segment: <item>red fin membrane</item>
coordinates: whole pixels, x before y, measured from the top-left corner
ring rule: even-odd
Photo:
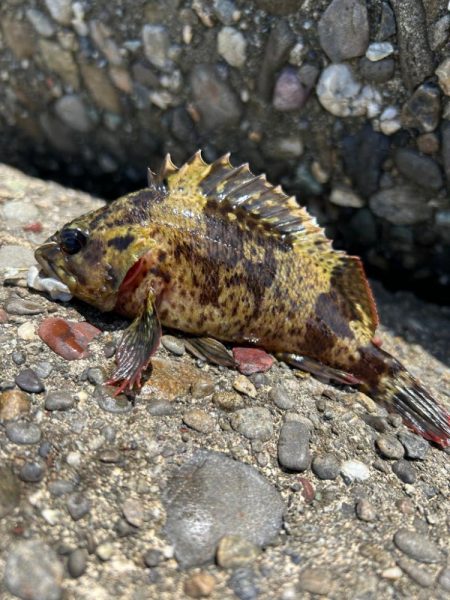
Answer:
[[[119,345],[116,354],[117,369],[106,384],[117,386],[116,396],[123,391],[131,391],[134,386],[140,387],[140,382],[142,373],[146,368],[151,357],[159,346],[161,334],[161,327],[158,318],[150,301],[148,303],[147,310],[143,311],[132,323],[125,331]]]
[[[444,407],[437,403],[435,399],[408,373],[410,380],[407,387],[401,384],[396,386],[397,390],[393,399],[393,409],[401,415],[408,426],[427,440],[431,441],[444,448],[450,446],[450,415]]]

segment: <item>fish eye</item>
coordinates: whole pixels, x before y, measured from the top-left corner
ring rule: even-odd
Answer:
[[[84,232],[79,229],[73,228],[63,228],[60,233],[60,246],[62,250],[66,253],[71,255],[75,254],[85,246],[87,241],[87,236]]]

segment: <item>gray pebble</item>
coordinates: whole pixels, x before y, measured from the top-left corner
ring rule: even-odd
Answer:
[[[164,502],[166,510],[166,535],[170,543],[174,546],[176,559],[183,568],[202,564],[213,559],[219,540],[225,535],[240,535],[258,546],[265,545],[279,533],[284,509],[284,504],[278,491],[255,469],[249,465],[233,460],[224,454],[198,449],[183,465],[172,474],[165,491]]]
[[[105,375],[103,369],[99,367],[92,367],[87,370],[87,378],[89,382],[93,385],[100,385],[104,383],[105,379]]]
[[[84,574],[86,570],[87,566],[87,559],[88,555],[86,550],[78,548],[71,553],[68,558],[67,567],[69,573],[73,578],[77,578]]]
[[[338,476],[340,472],[340,461],[334,454],[328,453],[321,456],[317,456],[313,458],[312,465],[312,469],[314,473],[319,479],[324,480],[335,480]]]
[[[413,225],[427,220],[431,215],[431,210],[424,195],[417,189],[411,186],[403,185],[398,185],[388,189],[383,189],[371,196],[369,201],[370,207],[375,215],[384,219],[395,225]]]
[[[112,442],[115,440],[117,433],[115,428],[110,425],[106,425],[102,428],[101,433],[107,442]]]
[[[163,562],[164,558],[162,552],[156,549],[150,549],[148,550],[147,550],[143,557],[145,565],[148,567],[155,567],[162,562]]]
[[[371,61],[364,56],[360,61],[359,65],[360,67],[360,72],[363,78],[370,82],[381,83],[385,83],[391,79],[395,70],[395,60],[388,58],[375,62]]]
[[[363,55],[366,51],[369,39],[369,27],[367,10],[366,5],[358,0],[333,0],[323,14],[319,22],[318,29],[321,46],[332,62],[338,62]]]
[[[169,58],[169,54],[170,40],[169,33],[166,27],[162,25],[146,24],[142,30],[142,40],[143,40],[145,56],[154,66],[163,70],[167,70],[171,68],[172,62]]]
[[[32,483],[36,483],[40,482],[43,478],[45,474],[46,470],[46,466],[45,462],[41,459],[29,462],[25,462],[22,466],[19,473],[20,478],[25,482]]]
[[[38,453],[41,458],[48,458],[50,454],[50,453],[53,449],[53,448],[52,444],[48,441],[46,440],[40,444],[39,448]]]
[[[123,514],[127,522],[131,525],[137,528],[141,527],[144,523],[145,512],[142,505],[142,502],[136,499],[132,498],[128,498],[123,502],[122,509]]]
[[[416,479],[416,473],[413,466],[405,459],[401,459],[392,464],[392,470],[399,479],[405,483],[409,484],[413,484]]]
[[[283,410],[287,410],[291,409],[295,405],[295,401],[290,395],[286,388],[281,384],[275,386],[271,389],[269,394],[271,399],[277,407]]]
[[[436,85],[431,84],[427,82],[419,86],[404,105],[402,109],[401,118],[402,125],[406,128],[414,128],[423,133],[432,132],[438,127],[441,107],[440,94],[439,90]]]
[[[438,579],[439,584],[447,591],[450,592],[450,567],[445,567],[442,571],[439,576],[439,581]]]
[[[75,404],[75,399],[72,393],[64,390],[56,390],[48,392],[45,401],[45,409],[51,411],[58,410],[62,411],[70,409]]]
[[[33,26],[38,34],[44,37],[50,37],[54,34],[55,30],[53,25],[51,21],[40,11],[33,8],[26,9],[26,14],[27,18]]]
[[[59,497],[69,493],[72,493],[75,487],[74,482],[62,479],[56,479],[48,482],[48,489],[51,494],[56,497]]]
[[[397,459],[403,458],[404,454],[404,449],[401,443],[393,436],[386,434],[378,436],[375,443],[378,449],[382,456],[386,458]]]
[[[413,563],[404,558],[400,558],[397,562],[397,565],[407,574],[410,579],[422,587],[426,588],[430,587],[434,584],[435,578],[434,574],[426,571],[421,568],[415,563]]]
[[[23,600],[60,600],[62,596],[62,590],[61,586],[63,574],[63,568],[54,551],[47,545],[36,539],[16,542],[9,551],[5,565],[4,582],[9,592]]]
[[[116,347],[114,343],[111,342],[106,344],[105,345],[103,348],[103,352],[105,357],[108,358],[112,358],[114,355],[116,351]]]
[[[366,499],[362,497],[356,504],[355,508],[357,517],[361,520],[367,522],[371,522],[375,520],[377,516],[376,512],[372,504]]]
[[[409,148],[398,148],[394,156],[396,165],[401,174],[416,184],[420,186],[434,190],[439,190],[443,184],[443,178],[439,167],[435,161],[431,158],[423,155]]]
[[[69,94],[58,99],[55,104],[55,112],[61,120],[74,130],[85,133],[91,130],[94,124],[82,99],[78,96],[74,94]]]
[[[311,432],[309,424],[301,421],[293,420],[284,423],[281,429],[278,442],[278,459],[282,467],[289,470],[302,472],[307,469],[311,462],[311,458],[309,448],[310,434]]]
[[[133,404],[124,394],[120,394],[117,396],[113,396],[114,390],[109,390],[108,387],[101,385],[97,385],[95,389],[94,396],[96,399],[100,408],[107,412],[115,414],[124,414],[130,412],[133,408]]]
[[[237,411],[231,415],[230,419],[231,427],[249,439],[258,439],[264,441],[266,441],[270,439],[273,433],[273,422],[271,414],[266,408],[260,407],[253,407],[249,408],[244,408]]]
[[[176,413],[176,408],[173,403],[165,400],[158,399],[150,401],[147,405],[146,409],[150,415],[155,416],[168,416],[172,415]]]
[[[374,429],[380,433],[385,433],[388,429],[388,425],[386,419],[382,417],[369,414],[363,416],[364,422]]]
[[[53,365],[48,361],[42,361],[33,366],[33,368],[38,377],[45,379],[46,378],[50,375],[53,370]]]
[[[112,448],[106,448],[99,451],[97,456],[100,461],[106,464],[116,464],[122,461],[123,457],[121,453],[116,449]]]
[[[20,483],[12,470],[6,466],[0,466],[0,520],[4,517],[9,514],[19,505],[20,499]]]
[[[219,127],[230,127],[238,123],[241,115],[241,104],[235,93],[229,85],[221,79],[216,69],[211,65],[196,65],[192,70],[190,80],[194,102],[201,116],[200,125],[204,130],[210,130]]]
[[[20,315],[34,315],[39,314],[45,311],[45,306],[41,303],[39,303],[33,300],[22,298],[14,293],[10,295],[5,304],[5,309],[9,314]]]
[[[230,587],[236,596],[241,600],[254,600],[259,597],[260,593],[255,581],[256,577],[253,569],[249,567],[242,567],[235,570],[228,581],[228,587]]]
[[[16,351],[12,352],[11,357],[14,363],[18,366],[24,364],[26,360],[26,356],[24,352],[19,351]]]
[[[406,457],[410,459],[424,460],[429,450],[430,446],[428,442],[423,438],[411,433],[399,433],[398,436],[400,441],[403,445],[405,449]]]
[[[7,422],[5,428],[8,439],[13,442],[19,444],[35,444],[39,442],[41,438],[41,430],[36,424],[25,421],[17,421],[13,422]]]
[[[320,568],[306,568],[300,573],[299,582],[299,587],[302,592],[308,592],[312,594],[330,596],[332,595],[334,579],[331,571]]]
[[[16,384],[23,390],[30,393],[42,393],[45,389],[44,385],[36,373],[33,369],[27,368],[19,372],[15,379]]]
[[[70,495],[67,500],[67,508],[73,520],[77,521],[83,517],[89,512],[91,508],[91,504],[88,498],[81,493],[77,492]]]
[[[404,528],[402,528],[395,533],[394,538],[394,543],[398,549],[411,558],[423,563],[436,563],[442,560],[441,552],[434,542],[424,535]]]

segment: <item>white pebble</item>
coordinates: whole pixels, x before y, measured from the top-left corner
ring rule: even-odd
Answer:
[[[349,460],[342,463],[341,468],[341,474],[346,478],[351,481],[359,481],[361,482],[367,480],[370,476],[370,471],[368,467],[363,463],[359,461],[355,460]]]
[[[394,49],[393,45],[389,42],[375,42],[370,44],[366,52],[366,56],[370,61],[375,62],[379,61],[387,57],[393,53]]]
[[[36,331],[35,326],[32,322],[26,322],[18,327],[17,334],[20,339],[27,341],[32,341],[37,339]]]
[[[371,105],[371,112],[373,113],[375,106],[381,102],[381,97],[378,91],[369,85],[362,86],[355,78],[352,70],[348,64],[331,64],[322,71],[316,90],[317,95],[322,106],[333,115],[341,117],[360,116],[367,114],[368,106]]]

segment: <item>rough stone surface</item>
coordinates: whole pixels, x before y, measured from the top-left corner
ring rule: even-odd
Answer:
[[[20,485],[18,480],[11,469],[6,466],[0,466],[0,519],[11,513],[19,504],[20,500]]]
[[[0,572],[4,573],[7,555],[19,540],[38,540],[57,553],[57,561],[67,568],[62,586],[64,597],[120,598],[183,597],[185,581],[200,572],[209,574],[216,580],[209,594],[211,600],[233,597],[289,600],[311,594],[299,588],[304,570],[310,578],[306,586],[335,600],[387,597],[448,596],[449,578],[446,568],[448,512],[444,494],[448,488],[448,454],[430,443],[424,460],[405,458],[417,474],[416,482],[404,483],[391,471],[391,464],[379,457],[373,442],[380,432],[400,437],[408,431],[398,415],[388,415],[365,395],[323,383],[313,377],[300,377],[283,363],[275,362],[268,372],[250,377],[257,398],[232,390],[237,371],[202,363],[186,353],[178,357],[159,347],[140,393],[111,399],[117,412],[103,409],[87,376],[88,369],[101,369],[107,377],[114,369],[114,353],[127,321],[114,313],[104,314],[78,301],[54,302],[45,293],[26,288],[25,272],[32,259],[32,249],[76,216],[102,204],[83,192],[26,176],[0,164],[0,251],[11,246],[10,261],[24,249],[28,258],[16,273],[3,262],[0,269],[0,393],[15,390],[14,379],[23,368],[33,368],[44,380],[48,392],[63,389],[75,397],[74,407],[66,411],[46,411],[44,394],[31,396],[30,411],[18,421],[20,438],[27,433],[28,420],[39,435],[34,447],[15,443],[8,423],[0,423],[0,465],[13,472],[20,495],[6,493],[7,514],[0,518]],[[236,512],[229,521],[237,523],[242,505],[246,508],[247,528],[237,534],[245,539],[260,528],[257,507],[273,494],[286,508],[272,530],[276,533],[251,563],[228,570],[212,563],[219,539],[214,541],[207,567],[185,571],[165,530],[166,514],[163,497],[169,487],[182,506],[186,480],[177,476],[177,468],[188,460],[195,448],[227,455],[226,464],[212,475],[209,498],[218,503],[225,492],[224,506],[201,514],[196,523],[219,531],[230,504],[226,495],[233,493]],[[449,307],[423,302],[406,292],[388,292],[376,281],[371,281],[382,325],[379,331],[384,349],[399,358],[444,405],[448,405]],[[332,453],[347,464],[342,477],[321,481],[309,468],[301,474],[282,469],[277,460],[277,440],[288,409],[288,420],[308,417],[312,424],[310,447],[313,456]],[[49,311],[64,321],[92,323],[100,332],[89,344],[90,356],[70,361],[55,352],[39,338],[24,340],[17,334],[24,323],[36,332]],[[396,242],[413,243],[417,236],[425,253],[434,221],[411,226],[393,226],[374,214],[369,205],[359,209],[334,206],[342,225],[356,227],[356,235],[374,240],[373,251],[387,244],[393,227]],[[309,177],[321,179],[322,193],[311,205],[327,211],[324,191],[340,183],[351,185],[349,175],[337,180],[328,159],[342,161],[343,150],[334,143],[361,130],[361,122],[343,119],[332,138],[324,124],[322,133],[330,153],[320,154],[320,164],[310,164]],[[400,527],[415,528],[440,550],[441,562],[423,565],[397,549],[391,538]],[[231,427],[229,415],[243,407],[268,409],[274,434],[266,441],[247,438]],[[400,184],[392,157],[406,134],[393,134],[388,155],[382,162],[379,183],[383,189]],[[205,435],[188,429],[181,420],[184,413],[194,407],[212,416],[217,426]],[[9,315],[5,308],[12,293],[26,302],[42,303],[43,313]],[[89,512],[77,521],[68,514],[67,503],[72,494],[81,494],[91,502]],[[22,465],[36,462],[45,461],[45,476],[37,483],[19,480]],[[445,231],[445,193],[432,193],[429,202],[440,231]],[[357,502],[367,498],[376,513],[375,521],[363,521],[355,514]],[[257,503],[247,489],[254,487],[248,469],[266,482]],[[301,130],[307,158],[316,129]],[[381,432],[365,421],[366,410],[384,424]],[[31,230],[25,221],[18,221],[12,206],[20,205],[21,216],[32,215]],[[236,485],[229,484],[230,467],[244,473]],[[85,552],[77,568],[70,570],[72,552]],[[153,414],[146,407],[162,400],[165,414]],[[137,61],[139,52],[132,43],[123,60]],[[288,175],[306,181],[307,171],[297,171],[299,160]],[[199,504],[192,490],[193,501],[185,507],[192,515]],[[204,35],[215,39],[214,27],[204,26]],[[408,572],[402,558],[423,571]],[[265,504],[268,519],[279,510]],[[302,30],[303,43],[308,46],[309,29]],[[418,588],[432,577],[435,583],[427,589]],[[414,132],[408,134],[408,146],[414,147]],[[270,390],[285,388],[276,400]],[[90,5],[89,19],[95,14],[97,3]],[[201,484],[195,488],[198,495],[208,487]],[[11,596],[2,580],[4,598]],[[442,147],[432,158],[441,161]],[[321,112],[313,95],[309,101]],[[390,260],[400,260],[400,250]],[[6,478],[0,474],[0,490]],[[8,60],[17,60],[9,50]]]
[[[250,466],[234,462],[224,455],[207,451],[198,451],[172,476],[165,494],[165,501],[167,513],[166,531],[169,539],[174,546],[177,559],[184,567],[198,565],[211,560],[214,556],[218,541],[225,535],[241,535],[258,546],[266,544],[278,534],[284,507],[278,492],[255,470]]]

